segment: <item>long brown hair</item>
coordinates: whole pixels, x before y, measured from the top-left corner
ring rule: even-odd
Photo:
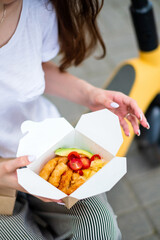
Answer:
[[[67,68],[73,65],[77,66],[87,57],[93,52],[99,43],[103,50],[102,55],[98,58],[103,58],[106,53],[106,49],[97,24],[96,18],[101,9],[103,5],[104,0],[101,0],[101,3],[99,3],[99,0],[50,0],[54,6],[57,16],[58,21],[59,33],[60,53],[62,54],[62,58],[60,64],[60,70],[63,71]]]

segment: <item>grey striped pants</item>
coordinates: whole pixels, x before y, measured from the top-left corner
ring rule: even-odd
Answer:
[[[98,195],[94,197],[85,199],[79,201],[69,210],[63,206],[56,203],[45,203],[38,199],[30,195],[23,194],[19,194],[16,204],[13,216],[0,216],[0,240],[66,240],[64,239],[73,240],[121,240],[121,234],[118,228],[116,218],[108,202],[105,194]]]

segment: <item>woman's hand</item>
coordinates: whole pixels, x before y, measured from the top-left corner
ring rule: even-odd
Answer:
[[[21,167],[23,167],[29,164],[30,163],[27,156],[23,156],[25,157],[21,157],[14,159],[1,159],[0,166],[0,187],[5,187],[15,189],[20,191],[25,192],[25,191],[18,183],[16,170]]]
[[[94,87],[89,95],[89,103],[88,107],[93,111],[98,110],[105,108],[106,108],[116,114],[119,118],[120,123],[127,137],[128,136],[130,135],[129,131],[129,127],[127,122],[126,119],[130,122],[136,135],[140,135],[139,125],[139,121],[142,126],[148,129],[150,128],[148,123],[142,111],[138,106],[135,100],[120,92],[104,90],[99,88]]]
[[[9,188],[17,190],[22,192],[26,192],[26,190],[21,187],[18,183],[17,174],[16,170],[21,167],[22,167],[26,166],[32,162],[28,160],[34,157],[30,156],[22,156],[24,157],[19,157],[15,159],[0,159],[0,187],[3,188]],[[52,199],[44,198],[37,196],[35,196],[43,201],[48,202],[57,202],[61,203],[63,201],[59,200],[56,200]]]

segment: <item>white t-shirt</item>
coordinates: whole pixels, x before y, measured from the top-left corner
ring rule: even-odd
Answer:
[[[21,123],[26,120],[41,121],[48,117],[59,117],[59,114],[55,106],[42,96],[45,86],[44,73],[42,67],[42,63],[50,60],[57,55],[59,50],[58,39],[57,21],[55,12],[51,4],[47,4],[47,0],[23,0],[23,4],[20,19],[16,30],[14,34],[7,44],[0,48],[0,157],[15,157],[19,141],[22,136],[20,129]]]

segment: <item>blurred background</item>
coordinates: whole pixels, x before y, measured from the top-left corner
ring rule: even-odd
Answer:
[[[160,239],[160,165],[155,167],[151,166],[147,160],[147,157],[140,152],[134,139],[127,155],[127,164],[128,172],[118,184],[109,192],[107,194],[108,199],[115,213],[118,217],[118,223],[122,233],[123,240],[156,240]],[[99,24],[107,49],[107,56],[101,60],[97,60],[93,57],[98,55],[100,52],[98,51],[91,57],[84,61],[82,65],[77,68],[73,67],[69,69],[69,72],[80,78],[84,79],[96,86],[103,88],[116,67],[122,62],[127,59],[133,58],[138,56],[138,52],[137,43],[129,11],[130,1],[128,0],[104,0],[104,5],[99,17]],[[62,116],[63,116],[73,125],[77,122],[81,114],[85,113],[88,109],[84,107],[56,97],[51,97],[47,96],[58,108]],[[158,36],[160,36],[160,0],[152,0],[155,18],[157,24]],[[54,61],[58,63],[59,59],[58,57]]]

